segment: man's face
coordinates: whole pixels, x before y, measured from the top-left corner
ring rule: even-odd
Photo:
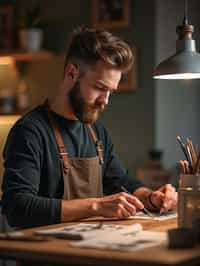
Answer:
[[[92,123],[96,121],[99,115],[104,109],[108,103],[110,94],[117,90],[118,84],[120,80],[121,76],[121,71],[106,65],[103,61],[99,61],[93,69],[89,69],[81,78],[77,80],[74,86],[71,90],[69,94],[69,99],[74,113],[77,118],[81,121],[85,123]]]

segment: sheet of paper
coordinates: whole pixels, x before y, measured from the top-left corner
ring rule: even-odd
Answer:
[[[78,240],[69,242],[71,243],[69,244],[75,247],[94,248],[101,248],[105,249],[131,251],[145,248],[150,247],[157,245],[166,244],[167,238],[166,232],[160,232],[144,231],[141,224],[125,225],[107,224],[97,223],[99,224],[89,223],[81,223],[53,229],[44,230],[40,230],[35,232],[36,234],[43,235],[54,236],[59,237],[60,235],[65,236],[70,239],[69,236],[79,236]]]
[[[100,235],[94,238],[71,242],[70,246],[71,245],[75,247],[90,248],[111,249],[109,250],[131,251],[135,251],[137,250],[155,246],[160,245],[166,245],[167,243],[167,233],[165,232],[142,231],[132,232],[127,233],[118,231],[117,231],[104,235]]]
[[[99,236],[104,236],[112,233],[113,232],[119,232],[127,234],[131,232],[132,233],[139,232],[137,231],[142,231],[142,227],[140,224],[126,225],[105,224],[97,223],[99,224],[89,223],[78,223],[80,224],[75,224],[67,226],[54,229],[43,230],[35,231],[35,234],[39,235],[58,236],[56,237],[62,236],[64,239],[65,235],[68,239],[71,235],[71,240],[73,236],[82,239],[88,239],[95,238]]]
[[[139,219],[152,220],[159,221],[175,218],[177,217],[177,212],[172,211],[170,212],[169,212],[161,214],[153,214],[153,217],[147,216],[149,215],[142,213],[144,212],[137,212],[136,215],[128,217],[128,219]]]

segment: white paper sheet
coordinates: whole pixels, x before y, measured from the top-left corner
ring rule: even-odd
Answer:
[[[106,224],[82,223],[67,226],[54,229],[42,230],[37,231],[34,233],[41,235],[55,236],[58,237],[61,235],[63,237],[69,238],[69,236],[79,236],[81,240],[71,241],[70,245],[75,247],[92,248],[96,248],[116,250],[127,251],[131,251],[145,248],[163,244],[166,244],[167,240],[167,236],[166,232],[162,232],[144,231],[141,224],[126,225]]]
[[[70,245],[76,247],[89,248],[93,248],[108,249],[112,250],[129,251],[135,251],[137,250],[160,245],[166,245],[167,243],[167,233],[165,232],[142,231],[132,232],[131,232],[114,231],[110,233],[105,235],[98,235],[97,237],[83,240],[75,242],[75,241],[70,243]]]
[[[142,212],[137,212],[136,215],[128,217],[128,219],[141,219],[150,220],[159,221],[175,218],[177,217],[177,212],[172,211],[170,212],[169,212],[161,214],[151,214],[153,215],[152,217],[147,215]]]
[[[73,236],[82,239],[88,239],[95,238],[99,236],[104,236],[112,233],[113,232],[119,232],[127,234],[132,233],[139,232],[137,231],[142,231],[142,225],[139,224],[127,225],[103,224],[99,223],[100,224],[88,223],[78,223],[80,224],[75,224],[67,226],[54,229],[43,230],[35,231],[35,234],[40,235],[45,235],[58,237],[61,236],[64,238],[66,237],[66,239],[71,237],[72,240]]]

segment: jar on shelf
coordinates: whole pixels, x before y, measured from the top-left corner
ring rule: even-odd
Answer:
[[[16,102],[15,93],[13,89],[11,88],[2,88],[4,89],[0,89],[0,114],[12,114],[16,112]]]
[[[30,104],[29,93],[26,81],[24,80],[20,80],[17,88],[16,95],[16,103],[17,111],[20,113],[27,111],[28,107],[29,109]]]

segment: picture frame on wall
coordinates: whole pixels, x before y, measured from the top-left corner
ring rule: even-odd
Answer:
[[[91,0],[91,9],[92,17],[91,15],[92,23],[92,27],[96,28],[97,29],[110,29],[127,27],[129,25],[130,15],[130,0]]]
[[[133,53],[134,57],[134,61],[130,69],[127,73],[122,74],[121,80],[120,80],[118,88],[118,92],[128,92],[136,90],[138,87],[138,77],[137,73],[138,61],[138,55],[136,46],[131,46],[132,48]]]
[[[0,51],[9,50],[13,48],[13,6],[11,5],[8,6],[0,5]]]

